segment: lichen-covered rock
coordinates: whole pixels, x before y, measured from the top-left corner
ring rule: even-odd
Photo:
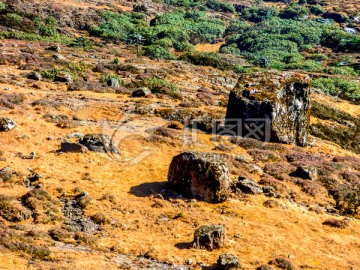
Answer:
[[[262,140],[268,140],[290,144],[304,146],[307,142],[308,128],[310,116],[309,107],[311,81],[309,77],[301,74],[294,73],[262,72],[263,73],[242,74],[236,86],[230,93],[226,116],[226,122],[229,124],[235,124],[241,133],[240,136],[247,136]],[[262,128],[255,132],[260,125],[264,124]],[[250,119],[261,119],[254,122]],[[266,118],[269,124],[265,123]],[[269,127],[267,131],[265,127]]]
[[[201,249],[205,249],[209,251],[223,247],[225,244],[225,230],[224,226],[220,225],[203,225],[195,230],[194,235],[194,239],[192,243],[192,247],[194,248]]]
[[[249,194],[259,194],[263,193],[263,191],[261,187],[254,181],[253,180],[241,177],[240,176],[238,180],[236,183],[236,188],[240,190],[244,193]]]
[[[9,131],[14,128],[16,127],[16,123],[11,119],[6,117],[0,117],[0,132],[5,132]]]
[[[192,152],[186,152],[174,157],[169,167],[168,178],[170,185],[178,192],[185,196],[208,202],[215,203],[221,202],[226,200],[229,188],[229,171],[227,165],[218,155],[210,153]]]
[[[230,254],[226,253],[228,254],[223,254],[219,256],[217,263],[216,269],[219,270],[229,270],[238,269],[239,267],[239,262],[238,257],[234,254]]]
[[[269,262],[269,264],[274,265],[278,268],[284,269],[287,270],[296,270],[296,265],[295,267],[294,263],[287,259],[280,257],[278,257]]]
[[[118,149],[110,136],[103,134],[87,134],[78,142],[88,148],[91,151],[103,153],[111,153],[118,154],[120,153],[119,149]]]

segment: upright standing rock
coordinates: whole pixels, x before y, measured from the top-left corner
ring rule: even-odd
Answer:
[[[170,185],[178,192],[185,196],[208,202],[215,203],[221,202],[226,200],[229,188],[229,173],[227,165],[218,155],[210,153],[192,152],[186,152],[174,157],[169,167],[168,178]]]
[[[224,226],[220,225],[205,225],[196,229],[194,233],[194,239],[192,243],[192,247],[194,248],[201,249],[205,249],[209,251],[223,247],[225,244],[225,231]]]
[[[271,124],[269,130],[268,138],[272,141],[276,141],[295,145],[304,146],[307,142],[308,128],[310,117],[310,93],[311,81],[308,76],[295,73],[261,72],[262,73],[242,74],[237,85],[230,94],[229,100],[227,108],[226,119],[227,123],[236,123],[237,127],[241,132],[241,136],[249,135],[252,129],[254,131],[259,122],[251,126],[246,126],[247,121],[254,119],[268,119]],[[261,139],[266,138],[262,135]]]

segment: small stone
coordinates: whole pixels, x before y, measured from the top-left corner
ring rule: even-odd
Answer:
[[[254,181],[251,179],[240,177],[239,177],[238,181],[236,184],[236,188],[247,194],[259,194],[263,193],[263,191],[261,187]]]
[[[78,142],[88,148],[91,151],[103,153],[109,153],[118,154],[120,153],[119,149],[118,149],[110,136],[103,134],[87,134]]]
[[[224,226],[220,225],[203,225],[195,230],[194,235],[194,239],[192,243],[192,247],[198,249],[205,249],[209,251],[223,247],[225,244],[225,230]]]
[[[140,87],[142,88],[139,88],[132,92],[132,97],[144,97],[150,94],[151,94],[151,92],[149,88],[145,87]]]
[[[224,254],[220,255],[218,260],[217,263],[217,268],[215,269],[221,270],[225,270],[238,269],[239,267],[239,263],[238,258],[236,255],[232,254]]]
[[[296,266],[290,260],[280,257],[279,258],[275,258],[275,259],[269,262],[269,264],[274,265],[279,268],[287,270],[296,270]]]
[[[256,268],[256,270],[273,270],[275,269],[271,266],[267,264],[264,264]]]
[[[6,132],[11,130],[16,127],[16,123],[10,118],[4,117],[0,117],[0,132]]]
[[[38,81],[42,80],[42,75],[38,72],[34,71],[30,73],[27,77],[29,79]]]
[[[118,79],[114,78],[112,78],[107,81],[107,85],[111,87],[116,88],[120,87],[120,83]]]
[[[235,238],[239,239],[240,237],[241,239],[241,235],[239,234],[235,234],[234,237]]]
[[[188,265],[192,265],[193,264],[193,260],[191,259],[187,259],[186,261],[185,259],[185,264]]]
[[[71,83],[73,82],[73,78],[72,77],[69,73],[62,71],[60,72],[55,75],[54,81],[63,82]]]

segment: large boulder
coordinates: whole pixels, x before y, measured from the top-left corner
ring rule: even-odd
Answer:
[[[86,134],[79,142],[80,144],[85,146],[86,147],[91,151],[102,153],[109,153],[118,154],[120,153],[119,149],[118,149],[110,136],[103,134]]]
[[[218,155],[210,153],[192,152],[185,152],[173,158],[168,171],[168,179],[171,186],[178,192],[187,197],[193,197],[199,200],[214,203],[222,202],[226,200],[229,188],[229,171],[226,164]]]
[[[226,116],[226,122],[228,126],[232,126],[232,131],[236,130],[236,135],[246,137],[251,137],[259,140],[280,142],[290,144],[302,146],[306,145],[307,141],[309,120],[310,120],[310,92],[311,82],[310,77],[296,73],[283,73],[267,71],[266,72],[247,74],[242,74],[236,86],[230,93]]]

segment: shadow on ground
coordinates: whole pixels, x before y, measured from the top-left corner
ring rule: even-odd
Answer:
[[[146,197],[152,195],[163,193],[162,191],[167,189],[169,187],[167,186],[168,182],[166,181],[162,181],[164,182],[151,182],[143,183],[137,186],[134,186],[130,188],[130,193],[136,196],[141,197]]]

